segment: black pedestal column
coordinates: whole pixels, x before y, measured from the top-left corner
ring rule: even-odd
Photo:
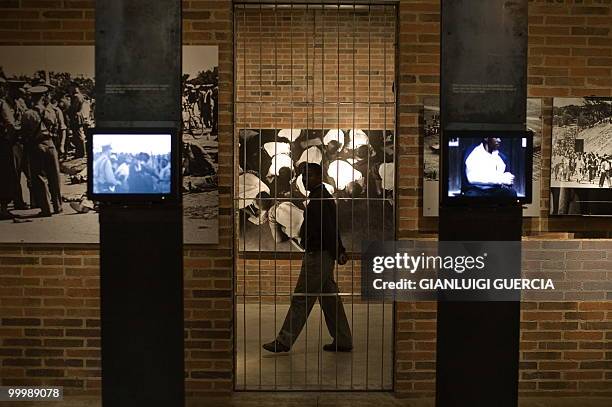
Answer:
[[[104,407],[139,406],[184,406],[183,305],[182,242],[182,212],[179,206],[158,206],[128,207],[108,206],[100,209],[100,266],[102,361],[102,399]]]
[[[102,403],[103,407],[165,406],[179,407],[184,405],[183,288],[183,259],[182,208],[179,202],[135,205],[101,205],[100,210],[100,257],[102,380]],[[114,0],[96,2],[96,126],[118,128],[140,127],[179,128],[181,123],[181,0]]]
[[[525,130],[527,83],[527,31],[528,25],[527,0],[443,0],[441,19],[441,131],[456,130]],[[436,407],[474,406],[516,407],[518,403],[518,377],[520,322],[520,302],[438,302],[437,342]],[[520,241],[522,232],[522,208],[518,206],[481,208],[461,207],[440,206],[439,241]],[[513,274],[505,278],[520,277],[520,267]]]
[[[518,379],[520,324],[520,302],[439,302],[437,318],[437,362],[436,407],[465,406],[483,406],[514,407],[518,405]],[[440,222],[439,241],[520,241],[522,232],[522,207],[502,208],[440,208]],[[520,278],[520,268],[514,276],[505,276]]]

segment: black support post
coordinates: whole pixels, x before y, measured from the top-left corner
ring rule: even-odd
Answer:
[[[527,79],[527,0],[443,0],[441,20],[441,130],[525,130]],[[520,323],[520,302],[439,302],[437,318],[437,348],[436,407],[479,406],[516,407],[518,403],[518,378]],[[439,241],[520,241],[522,234],[522,207],[518,205],[494,207],[447,207],[441,204],[439,222]],[[520,278],[520,269],[506,278]]]
[[[108,204],[100,206],[100,258],[102,377],[102,403],[103,407],[165,406],[180,407],[184,405],[183,255],[182,207],[180,199],[172,203],[157,203],[132,205]],[[96,127],[129,128],[181,128],[181,116],[181,0],[115,0],[96,2]]]

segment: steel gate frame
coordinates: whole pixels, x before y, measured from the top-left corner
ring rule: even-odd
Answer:
[[[293,10],[296,5],[307,10],[312,9],[336,8],[339,12],[341,8],[349,7],[353,10],[367,8],[369,12],[372,6],[394,7],[393,15],[395,20],[394,47],[392,51],[394,55],[394,65],[393,86],[395,97],[392,103],[394,110],[393,115],[394,119],[393,134],[394,164],[393,215],[393,239],[397,239],[397,229],[399,213],[397,209],[399,201],[398,197],[399,193],[398,183],[399,179],[398,169],[399,165],[399,153],[397,149],[398,145],[399,112],[398,105],[400,98],[399,73],[400,35],[399,0],[286,0],[282,1],[276,0],[235,0],[232,6],[233,58],[233,91],[232,102],[233,110],[232,114],[233,122],[232,144],[233,148],[232,156],[233,160],[232,185],[232,245],[233,249],[232,285],[233,321],[232,325],[233,331],[232,339],[233,345],[232,353],[233,367],[233,390],[237,392],[255,391],[260,392],[380,392],[395,391],[396,358],[396,339],[395,335],[396,321],[396,303],[392,304],[392,315],[391,322],[392,348],[391,389],[368,389],[368,377],[366,373],[365,388],[353,389],[353,356],[351,356],[351,389],[323,389],[291,388],[292,381],[289,389],[281,388],[276,388],[276,358],[275,362],[275,378],[274,389],[261,388],[261,290],[259,294],[259,333],[260,337],[259,344],[259,366],[260,388],[251,388],[245,383],[243,388],[239,388],[237,382],[237,362],[238,322],[237,318],[238,304],[237,282],[239,277],[237,268],[239,261],[243,260],[243,268],[246,264],[246,259],[257,258],[261,262],[261,251],[256,254],[250,253],[245,250],[241,252],[239,245],[238,225],[239,219],[236,215],[238,209],[236,205],[240,198],[236,197],[238,174],[239,176],[238,166],[240,162],[237,150],[237,122],[235,118],[238,114],[238,106],[242,104],[248,105],[249,102],[238,102],[238,70],[237,65],[239,48],[238,47],[238,38],[236,9],[259,8],[261,12],[263,8],[271,8],[275,10],[284,8]],[[281,259],[289,259],[289,287],[293,287],[291,264],[291,260],[298,258],[302,254],[290,251],[287,253],[280,253],[274,252],[274,277],[276,282],[276,260]],[[387,107],[389,103],[386,98],[386,86],[383,101],[385,115],[384,122],[387,123]],[[259,67],[260,83],[260,92],[258,104],[260,112],[263,103],[261,99],[261,59]],[[355,127],[355,96],[351,102],[353,106],[353,130]],[[370,110],[371,103],[368,99],[368,127],[371,123]],[[353,94],[355,91],[355,64],[353,64]],[[337,296],[355,296],[353,287],[350,294],[338,293]],[[291,52],[291,75],[293,78],[293,52]],[[354,252],[350,254],[352,259],[360,259],[360,253],[356,256]],[[277,78],[278,69],[275,68],[275,87],[278,87]],[[368,59],[372,58],[369,49],[371,43],[368,38]],[[351,327],[354,327],[354,313],[351,312]],[[277,50],[275,45],[274,53],[275,57],[275,66],[277,65]],[[309,96],[308,81],[306,78],[306,95]],[[312,104],[313,109],[317,102],[311,102],[305,101],[306,105]],[[382,303],[383,323],[384,328],[384,299]],[[368,82],[371,82],[371,72],[368,68]],[[338,376],[338,366],[336,362],[336,388]],[[260,50],[259,54],[261,58],[262,40],[259,44]],[[309,60],[307,55],[306,61],[307,71],[307,77]],[[275,326],[276,330],[276,298],[275,300]],[[340,81],[340,73],[338,69],[338,89]],[[342,105],[338,92],[338,106]],[[308,324],[305,324],[305,335],[307,335]],[[354,288],[354,278],[351,276],[351,284]],[[355,36],[353,36],[353,49],[355,49]],[[326,104],[324,95],[321,106]],[[293,129],[293,113],[291,113],[291,120]],[[351,261],[351,268],[354,269],[354,261]],[[384,380],[384,373],[381,377],[381,385]],[[290,105],[294,103],[292,93]],[[274,102],[275,113],[278,102]],[[318,378],[320,385],[321,376],[319,372]],[[324,321],[320,314],[320,324]],[[246,280],[243,289],[246,293]],[[274,296],[277,296],[275,283]],[[337,275],[338,266],[334,265]],[[260,28],[262,15],[260,11]],[[261,271],[259,276],[261,288]],[[368,364],[366,355],[366,372]],[[338,66],[341,60],[338,55]],[[388,128],[385,123],[384,132]],[[384,370],[384,362],[380,368]],[[369,299],[367,305],[369,314]],[[368,29],[368,36],[372,33]],[[325,65],[321,63],[323,71]],[[387,47],[384,47],[385,56]],[[293,92],[293,83],[290,90]],[[308,379],[304,385],[307,387]],[[387,76],[385,72],[385,84]],[[355,304],[351,301],[351,307]],[[384,353],[384,341],[383,343],[383,355]],[[259,136],[261,142],[261,131]],[[353,229],[354,223],[350,225]],[[261,232],[259,238],[261,243]],[[307,374],[307,363],[305,369]],[[323,38],[323,48],[325,42]],[[289,297],[296,294],[292,293]],[[385,66],[387,65],[385,57]],[[246,318],[246,312],[243,317]],[[246,331],[246,322],[244,327]],[[355,57],[353,53],[353,61]],[[246,79],[244,83],[246,87]],[[246,302],[242,305],[246,306]],[[244,351],[246,352],[246,345]]]

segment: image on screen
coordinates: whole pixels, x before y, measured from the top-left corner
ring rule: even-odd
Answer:
[[[172,136],[168,134],[93,134],[92,140],[93,148],[93,164],[92,168],[93,190],[95,194],[143,194],[162,195],[171,193],[171,183],[172,165],[171,154]]]
[[[448,197],[480,198],[506,200],[526,198],[527,155],[532,153],[528,150],[528,142],[526,138],[514,137],[458,137],[448,139]]]

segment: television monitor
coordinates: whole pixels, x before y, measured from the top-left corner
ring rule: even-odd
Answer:
[[[180,146],[178,130],[173,128],[124,128],[120,129],[94,128],[87,131],[88,163],[88,195],[90,199],[102,202],[145,202],[170,201],[180,199]]]
[[[442,180],[441,202],[446,205],[505,205],[531,203],[532,197],[532,173],[533,133],[528,131],[452,131],[443,131]]]

